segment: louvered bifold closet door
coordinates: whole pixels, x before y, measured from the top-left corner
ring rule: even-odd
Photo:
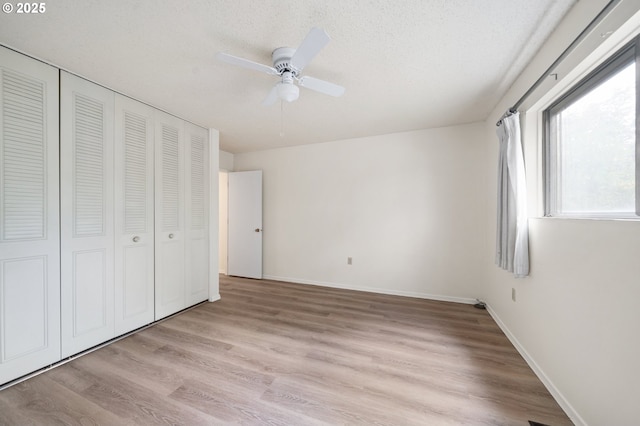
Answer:
[[[117,335],[123,334],[154,321],[154,141],[153,108],[129,98],[116,94],[115,103],[115,233],[116,237],[115,254],[115,326]]]
[[[0,47],[0,385],[52,363],[60,360],[59,225],[58,132],[58,70],[54,68],[4,48]]]
[[[155,320],[161,319],[186,307],[185,264],[185,238],[184,225],[185,221],[184,172],[184,151],[183,121],[156,110],[155,117],[155,260]]]
[[[114,337],[114,267],[113,152],[114,100],[113,92],[67,73],[61,72],[61,162],[61,264],[62,352],[64,357],[74,354]]]
[[[209,245],[208,231],[209,197],[209,170],[208,166],[209,151],[208,130],[185,122],[185,183],[185,203],[186,209],[185,222],[186,236],[185,247],[187,306],[206,300],[208,296],[209,263],[208,259]]]

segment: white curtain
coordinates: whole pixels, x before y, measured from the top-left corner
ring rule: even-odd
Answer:
[[[526,277],[529,271],[528,234],[525,170],[520,128],[519,113],[515,112],[503,118],[498,126],[497,131],[500,146],[499,151],[497,207],[496,254],[495,261],[498,266],[513,273],[517,277]]]

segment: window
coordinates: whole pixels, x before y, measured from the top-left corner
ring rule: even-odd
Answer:
[[[636,65],[640,49],[640,35],[575,86],[544,112],[545,136],[545,178],[546,194],[545,215],[562,217],[628,218],[640,216],[640,147],[637,128],[638,80],[640,73]]]

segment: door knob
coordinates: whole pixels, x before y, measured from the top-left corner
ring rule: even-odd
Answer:
[[[174,234],[172,233],[171,232],[168,236],[169,239],[173,239],[174,238]]]
[[[261,232],[261,229],[260,228],[256,228],[255,231],[257,233]]]
[[[139,236],[134,236],[132,239],[133,242],[139,242],[140,238]]]

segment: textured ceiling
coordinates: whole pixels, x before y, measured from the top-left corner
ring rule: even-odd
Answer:
[[[221,148],[234,153],[472,122],[485,119],[546,38],[576,0],[301,0],[290,1],[278,0],[57,0],[46,2],[47,11],[40,15],[1,14],[0,19],[0,42],[198,124],[221,130]],[[332,39],[303,73],[347,87],[344,97],[333,98],[302,88],[298,102],[264,107],[260,104],[278,78],[216,61],[214,56],[219,50],[271,66],[270,54],[277,46],[297,47],[313,25],[325,29]]]

